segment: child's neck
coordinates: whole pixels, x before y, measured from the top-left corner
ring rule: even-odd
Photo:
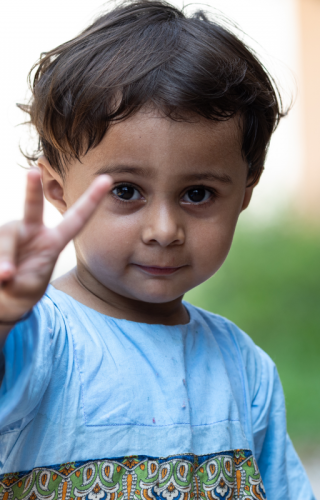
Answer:
[[[107,288],[94,278],[84,266],[78,264],[78,266],[52,283],[55,288],[66,293],[79,302],[103,314],[120,319],[125,319],[131,321],[150,324],[159,324],[170,325],[185,324],[189,322],[189,315],[182,303],[182,297],[167,303],[150,303],[132,299],[122,296]]]

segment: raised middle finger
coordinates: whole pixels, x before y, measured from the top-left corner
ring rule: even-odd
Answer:
[[[0,285],[1,282],[10,280],[14,274],[16,266],[16,262],[17,246],[19,231],[19,227],[21,223],[14,221],[6,224],[0,228]]]

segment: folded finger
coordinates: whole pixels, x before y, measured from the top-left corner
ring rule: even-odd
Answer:
[[[63,220],[56,229],[59,233],[61,243],[63,247],[78,234],[90,218],[107,192],[110,190],[113,182],[111,177],[106,175],[100,175],[91,185],[87,190],[66,213]]]
[[[43,191],[42,189],[40,171],[33,169],[28,172],[26,193],[24,213],[24,220],[25,224],[42,224],[43,216]]]

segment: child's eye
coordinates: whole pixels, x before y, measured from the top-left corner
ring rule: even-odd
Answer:
[[[182,201],[188,203],[197,204],[201,204],[206,202],[211,198],[212,198],[213,194],[211,191],[203,187],[197,187],[190,189],[186,192],[182,198]]]
[[[123,201],[133,201],[140,200],[142,197],[138,190],[134,187],[130,185],[120,185],[115,187],[112,191],[112,192],[115,196]]]

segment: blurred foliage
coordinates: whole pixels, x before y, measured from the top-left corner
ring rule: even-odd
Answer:
[[[250,335],[256,344],[266,351],[276,363],[282,382],[286,398],[288,426],[289,432],[295,443],[320,443],[320,260],[320,232],[294,228],[289,225],[278,227],[249,230],[240,226],[236,233],[230,253],[225,263],[215,276],[186,295],[185,299],[196,305],[224,316],[231,320]]]

